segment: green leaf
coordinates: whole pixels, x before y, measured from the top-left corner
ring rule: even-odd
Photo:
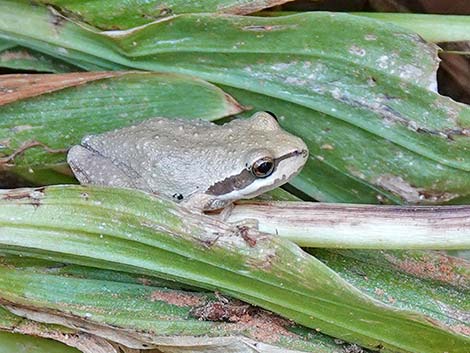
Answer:
[[[3,51],[16,46],[16,44],[5,40],[0,39],[0,51]]]
[[[310,253],[326,264],[347,281],[363,292],[386,304],[399,309],[406,309],[416,311],[434,319],[465,334],[470,327],[467,317],[470,310],[470,300],[468,300],[470,285],[470,262],[432,251],[383,251],[308,249]]]
[[[48,5],[52,5],[61,12],[67,15],[102,29],[126,29],[146,24],[174,14],[191,13],[210,12],[243,15],[259,11],[263,9],[284,3],[293,0],[206,0],[202,1],[170,0],[163,1],[159,0],[134,0],[130,1],[118,0],[109,0],[105,1],[99,0],[37,0]]]
[[[376,19],[388,22],[410,30],[419,33],[426,41],[437,42],[470,41],[470,34],[469,30],[470,24],[470,16],[454,15],[415,14],[407,13],[367,13],[354,13],[354,15],[362,16]]]
[[[270,345],[275,347],[303,351],[329,353],[339,353],[343,350],[332,338],[312,330],[302,327],[257,308],[225,298],[222,300],[212,293],[175,290],[170,282],[163,283],[154,278],[107,270],[56,263],[49,261],[2,256],[0,267],[0,298],[14,304],[14,308],[9,307],[11,311],[32,310],[42,313],[41,321],[53,320],[48,314],[64,318],[62,323],[73,327],[74,323],[85,322],[87,326],[94,325],[93,334],[129,346],[136,345],[135,340],[141,346],[157,346],[163,344],[177,351],[186,345],[201,346],[201,337],[205,337],[203,345],[216,347],[222,345],[224,336],[234,352],[246,352],[253,343]],[[216,307],[221,314],[226,310],[231,313],[232,319],[222,316],[217,320]],[[11,327],[18,327],[18,318],[8,312],[2,316],[12,317],[16,321]],[[116,333],[111,338],[106,329],[112,326]],[[263,332],[268,324],[273,332]],[[134,343],[128,339],[130,333]]]
[[[391,13],[369,12],[351,12],[352,15],[361,16],[379,20],[393,24],[417,33],[426,41],[438,43],[441,42],[457,42],[470,40],[470,34],[468,30],[470,23],[470,16],[458,15],[453,15],[413,13]],[[298,13],[294,11],[263,11],[258,14],[264,16],[286,16]]]
[[[124,329],[143,343],[156,343],[164,335],[166,343],[172,337],[176,348],[184,335],[202,335],[212,337],[243,336],[290,349],[297,349],[316,352],[336,352],[341,349],[326,335],[268,316],[275,333],[271,335],[258,336],[266,326],[259,320],[266,319],[265,313],[253,308],[246,308],[246,315],[241,321],[223,322],[211,322],[198,320],[190,313],[205,306],[209,311],[211,303],[222,305],[215,296],[207,292],[181,291],[180,284],[133,274],[65,264],[23,257],[1,256],[0,261],[0,297],[15,305],[47,312],[83,320],[88,324],[111,325],[117,330]],[[381,252],[338,250],[310,249],[311,253],[336,271],[343,278],[365,293],[386,304],[396,308],[417,311],[460,331],[466,330],[465,316],[470,308],[470,301],[463,300],[468,295],[470,268],[465,261],[432,252]],[[9,312],[0,310],[0,325],[2,329],[24,332],[30,323],[15,316]],[[77,333],[70,330],[47,326],[35,323],[36,333],[46,336],[51,332]],[[227,300],[225,309],[237,308],[237,304]],[[443,270],[439,272],[429,272],[430,265]],[[94,335],[102,336],[100,329],[94,329]],[[41,321],[48,320],[44,314]],[[114,337],[124,337],[118,334]]]
[[[12,47],[6,45],[3,50],[0,43],[0,67],[1,67],[19,70],[45,72],[57,73],[66,72],[79,71],[77,67],[63,62],[47,55],[29,49],[14,45]]]
[[[1,151],[4,165],[11,171],[21,175],[28,180],[38,183],[52,183],[58,180],[50,179],[51,169],[67,175],[68,169],[64,169],[66,149],[79,142],[85,135],[107,131],[157,116],[195,118],[213,120],[239,112],[243,108],[228,95],[216,87],[199,79],[175,74],[129,73],[78,74],[57,76],[16,76],[3,80],[0,85],[11,86],[8,82],[21,82],[14,84],[19,85],[27,78],[34,81],[33,87],[39,87],[34,96],[30,96],[31,87],[26,85],[24,98],[2,106],[0,113],[0,140],[4,142]],[[33,148],[28,148],[11,160],[7,158],[28,145],[34,146],[34,141],[39,141],[44,145],[37,145]],[[11,94],[20,94],[22,90],[16,90]],[[52,82],[56,83],[55,89],[51,89]],[[179,97],[185,97],[182,105]]]
[[[69,347],[64,344],[50,340],[38,338],[38,337],[31,336],[14,333],[0,332],[0,353],[10,353],[14,352],[21,353],[78,353],[79,350]]]
[[[161,200],[136,190],[72,186],[58,186],[35,189],[24,189],[5,192],[0,203],[0,247],[13,254],[31,255],[57,261],[151,275],[211,290],[215,290],[272,311],[310,328],[319,329],[324,333],[373,348],[384,347],[384,351],[424,353],[450,351],[454,353],[467,352],[470,348],[470,338],[454,333],[440,324],[414,312],[402,311],[390,308],[364,295],[319,261],[305,253],[291,242],[264,234],[248,228],[232,226],[210,217],[189,212],[170,201]]]
[[[0,36],[57,56],[112,68],[125,66],[146,70],[185,73],[222,85],[245,105],[261,110],[274,111],[286,129],[303,138],[311,151],[311,159],[300,176],[293,181],[294,185],[310,196],[322,201],[404,203],[442,203],[463,199],[470,194],[470,166],[469,147],[470,109],[428,89],[435,86],[435,70],[437,66],[436,47],[423,42],[418,36],[403,29],[378,21],[346,14],[310,13],[274,18],[198,15],[180,15],[125,32],[102,33],[64,20],[59,25],[51,23],[51,15],[44,9],[2,0],[0,4]],[[29,26],[18,26],[17,16],[30,17]]]

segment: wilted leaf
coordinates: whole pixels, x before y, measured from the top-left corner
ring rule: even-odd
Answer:
[[[80,352],[85,353],[123,353],[117,350],[104,339],[93,335],[63,326],[37,322],[15,315],[3,307],[0,307],[0,348],[0,353],[22,352],[27,353],[76,353]],[[66,345],[59,343],[64,342]]]
[[[437,250],[470,249],[470,205],[458,205],[434,207],[424,206],[401,206],[393,207],[389,205],[336,204],[312,202],[261,202],[257,200],[240,202],[224,214],[226,221],[235,223],[248,219],[255,221],[261,231],[281,236],[294,242],[302,247],[329,248],[392,249],[430,249]]]
[[[304,192],[319,200],[349,202],[434,203],[457,202],[470,194],[470,136],[470,109],[430,90],[435,87],[436,47],[423,42],[417,35],[381,22],[345,14],[311,13],[274,18],[239,17],[204,15],[181,15],[125,32],[100,33],[64,20],[57,25],[46,10],[3,0],[0,4],[0,36],[69,60],[85,60],[90,63],[115,68],[126,66],[147,70],[186,73],[220,84],[244,104],[259,110],[268,110],[277,114],[283,126],[306,141],[311,153],[311,159],[302,173],[292,183]],[[14,19],[18,16],[29,16],[29,26],[19,25]]]

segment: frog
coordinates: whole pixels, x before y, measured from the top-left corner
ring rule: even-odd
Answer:
[[[177,202],[188,208],[204,212],[220,210],[240,199],[252,198],[286,183],[299,173],[308,159],[308,148],[302,139],[282,129],[273,113],[260,111],[245,119],[235,119],[221,125],[206,120],[177,118],[156,117],[128,126],[99,134],[85,136],[78,145],[73,146],[68,152],[67,160],[75,176],[81,184],[88,184],[139,189]]]

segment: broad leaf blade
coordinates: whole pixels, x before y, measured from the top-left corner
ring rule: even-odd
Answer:
[[[2,251],[97,267],[151,275],[221,292],[277,313],[307,327],[372,348],[384,347],[385,351],[408,352],[467,352],[470,348],[470,338],[454,333],[449,329],[414,312],[400,311],[383,305],[362,294],[319,261],[305,253],[291,242],[263,234],[251,229],[233,227],[209,217],[188,212],[169,201],[160,200],[141,192],[133,190],[71,186],[7,191],[0,204],[0,243]]]
[[[159,0],[136,0],[132,1],[116,0],[91,0],[86,1],[80,0],[40,0],[38,1],[48,5],[52,5],[61,12],[102,29],[126,29],[146,24],[170,15],[186,13],[214,12],[219,14],[223,13],[230,14],[243,15],[259,11],[273,6],[282,4],[294,0],[206,0],[202,1],[170,0],[163,1]]]
[[[177,353],[192,345],[195,351],[208,352],[218,352],[217,347],[229,344],[234,353],[259,352],[252,349],[252,345],[269,345],[260,352],[285,349],[321,353],[340,353],[343,349],[331,338],[244,303],[217,297],[213,293],[175,290],[170,282],[159,283],[158,279],[125,273],[24,258],[0,257],[0,298],[13,311],[35,310],[42,314],[38,319],[43,322],[61,320],[69,327],[75,326],[86,328],[94,327],[92,334],[134,348],[167,346]],[[109,332],[109,325],[115,330],[112,338]],[[272,331],[266,332],[268,326]]]
[[[43,72],[60,73],[65,72],[80,71],[77,67],[63,62],[54,58],[38,52],[18,46],[8,47],[2,50],[0,43],[0,67],[19,70]]]
[[[105,60],[139,69],[185,73],[223,85],[246,105],[277,113],[284,127],[306,140],[311,152],[311,160],[294,184],[310,196],[327,201],[412,203],[441,203],[463,199],[470,194],[469,128],[470,124],[470,109],[428,89],[433,84],[437,60],[435,47],[425,43],[417,36],[402,29],[376,21],[345,14],[311,13],[275,18],[235,17],[204,15],[181,15],[129,31],[102,34],[66,21],[56,28],[47,21],[47,10],[16,4],[14,11],[24,14],[31,12],[35,28],[20,28],[12,21],[6,21],[0,31],[0,36],[11,38],[53,54],[53,47],[68,47],[67,57],[74,60],[82,57],[97,58],[97,64]],[[58,29],[60,35],[45,41]]]
[[[17,45],[16,44],[2,39],[0,39],[0,51],[3,51],[8,49],[13,48]]]
[[[470,311],[470,301],[468,297],[470,293],[470,262],[440,253],[425,251],[382,251],[309,249],[309,252],[333,269],[350,283],[365,293],[386,304],[402,309],[410,309],[424,314],[454,329],[468,335],[469,323],[467,318]]]

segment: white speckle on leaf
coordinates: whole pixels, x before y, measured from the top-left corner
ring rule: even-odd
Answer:
[[[68,54],[68,50],[67,49],[62,47],[58,47],[57,50],[59,54],[66,55]]]
[[[183,42],[185,42],[191,40],[191,38],[180,38],[182,39],[166,40],[160,40],[155,43],[155,44],[160,45],[164,45],[168,44],[172,45],[179,44]]]
[[[432,202],[442,202],[452,200],[460,195],[444,192],[438,192],[431,190],[426,190],[412,185],[401,177],[399,176],[388,174],[386,174],[379,177],[375,180],[375,184],[399,196],[410,203],[418,203],[423,201]]]
[[[388,63],[389,59],[388,56],[384,55],[383,55],[378,58],[377,63],[380,68],[385,69],[388,67]]]
[[[285,79],[285,83],[294,85],[298,85],[300,86],[305,84],[306,82],[306,81],[294,76],[290,76]]]
[[[371,77],[369,78],[368,78],[367,82],[370,87],[375,87],[377,85],[375,79]]]
[[[415,203],[421,200],[420,195],[417,188],[416,188],[411,185],[401,177],[389,174],[379,176],[375,182],[376,184],[393,193],[400,196],[404,199],[409,202]]]
[[[342,96],[341,91],[338,87],[335,87],[335,88],[331,90],[331,95],[332,93],[333,98],[338,99]]]
[[[334,150],[334,147],[330,144],[323,144],[320,148],[324,150]]]
[[[271,69],[275,71],[283,71],[289,68],[291,64],[289,63],[278,63],[271,66]]]
[[[366,55],[366,51],[365,49],[360,47],[356,45],[352,45],[349,49],[349,53],[362,57]]]
[[[30,193],[29,197],[36,200],[42,199],[44,197],[44,193],[38,190],[35,190]]]

